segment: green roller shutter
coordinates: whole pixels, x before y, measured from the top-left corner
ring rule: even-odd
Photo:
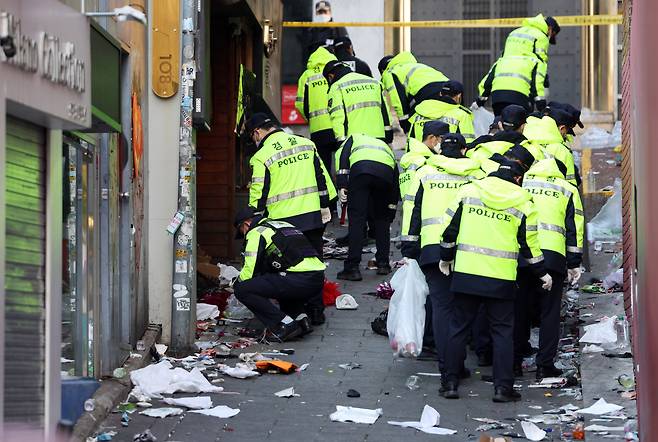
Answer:
[[[6,235],[5,258],[6,271],[5,288],[6,298],[5,302],[4,405],[4,422],[17,422],[40,426],[43,424],[44,408],[45,286],[45,170],[46,166],[45,143],[45,132],[42,128],[20,120],[8,118],[6,144]]]

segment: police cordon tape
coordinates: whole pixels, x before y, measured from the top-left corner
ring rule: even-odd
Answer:
[[[327,28],[336,27],[399,27],[422,28],[504,28],[521,26],[526,17],[511,18],[448,20],[418,21],[410,21],[406,22],[396,21],[368,22],[328,22],[324,23],[314,22],[301,22],[283,21],[282,26],[286,28],[318,28],[323,27]],[[554,16],[561,27],[579,26],[617,25],[622,24],[623,16],[615,14],[613,15],[588,15]]]

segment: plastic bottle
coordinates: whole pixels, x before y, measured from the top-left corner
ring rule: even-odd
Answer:
[[[416,390],[420,388],[420,379],[417,375],[412,375],[407,378],[405,385],[408,389],[412,390]]]
[[[630,327],[628,321],[624,315],[619,315],[615,324],[617,335],[617,343],[619,350],[624,351],[630,351]]]

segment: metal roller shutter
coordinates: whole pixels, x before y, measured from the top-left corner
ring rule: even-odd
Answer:
[[[42,128],[20,120],[7,118],[6,160],[6,232],[5,329],[4,422],[17,422],[40,426],[43,422],[44,408],[44,336],[45,326],[44,315],[45,293],[45,171],[46,165],[45,142],[45,132]]]

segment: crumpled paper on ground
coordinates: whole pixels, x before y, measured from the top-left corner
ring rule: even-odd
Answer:
[[[236,415],[240,412],[240,409],[234,409],[224,405],[220,405],[211,409],[193,410],[189,413],[196,413],[214,417],[221,418],[228,418],[232,417]]]
[[[587,345],[583,348],[582,353],[592,353],[603,352],[604,350],[603,348],[599,346],[594,344],[589,344],[591,345]]]
[[[524,434],[526,438],[532,441],[540,441],[545,438],[547,433],[543,430],[542,430],[533,423],[524,421],[522,421],[521,424]]]
[[[166,398],[162,401],[170,405],[177,406],[183,406],[190,409],[206,409],[212,407],[212,402],[210,396],[199,396],[195,397],[173,398]]]
[[[139,414],[157,418],[164,418],[168,416],[174,416],[182,414],[184,410],[180,408],[166,407],[161,408],[149,408],[140,412]]]
[[[197,303],[197,320],[200,321],[209,319],[213,319],[219,316],[220,314],[219,308],[215,305],[202,303]]]
[[[438,427],[440,423],[440,413],[435,409],[429,405],[425,405],[419,422],[411,421],[404,422],[392,421],[388,421],[388,424],[397,426],[413,428],[428,434],[447,435],[457,434],[457,431],[445,428]]]
[[[221,372],[227,375],[235,378],[244,379],[252,377],[259,376],[259,373],[251,368],[249,364],[243,364],[239,363],[234,367],[229,367],[231,366],[221,364],[219,367]]]
[[[584,328],[585,334],[580,338],[579,342],[596,344],[609,344],[617,341],[617,334],[615,328],[615,317],[610,318],[606,318],[598,323],[585,326]]]
[[[353,310],[357,309],[359,305],[354,298],[354,297],[348,294],[342,294],[336,298],[336,309],[342,309]]]
[[[625,428],[622,426],[613,427],[609,426],[599,425],[594,424],[584,428],[587,431],[599,432],[614,431],[625,431]]]
[[[294,391],[294,387],[292,387],[273,393],[278,397],[286,398],[295,397],[300,397],[300,395],[295,393]]]
[[[383,414],[381,408],[375,409],[368,409],[346,406],[336,405],[336,412],[332,413],[330,416],[331,421],[360,423],[369,424],[374,424],[379,417]]]
[[[219,275],[220,284],[225,285],[231,285],[234,280],[239,276],[240,272],[235,267],[218,263],[217,265],[220,270],[220,277]]]
[[[180,367],[174,368],[169,361],[165,360],[158,363],[150,365],[141,369],[135,370],[130,373],[130,377],[132,382],[139,390],[142,394],[151,398],[162,398],[162,394],[172,394],[176,392],[201,393],[217,393],[223,391],[223,388],[212,385],[203,375],[199,369],[195,367],[189,372]]]
[[[601,415],[618,411],[625,407],[618,405],[606,402],[604,398],[600,398],[599,400],[589,407],[580,409],[575,412],[579,414],[584,414]]]

